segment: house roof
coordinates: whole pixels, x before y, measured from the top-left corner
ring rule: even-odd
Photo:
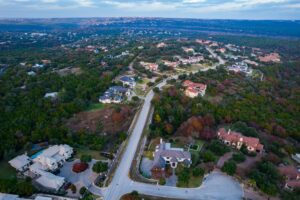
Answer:
[[[281,175],[285,176],[290,179],[297,179],[297,177],[300,177],[300,172],[298,172],[297,168],[296,168],[293,166],[283,166],[278,168]]]
[[[291,181],[286,181],[286,185],[292,188],[300,188],[300,180],[289,180]]]
[[[35,180],[39,183],[39,184],[47,188],[53,189],[55,190],[59,190],[61,188],[65,181],[65,178],[57,176],[54,175],[48,172],[44,172],[42,176]]]
[[[23,155],[18,156],[13,159],[9,161],[9,164],[16,169],[19,170],[30,163],[31,161],[31,160],[28,156],[23,154]]]
[[[126,76],[124,76],[119,79],[123,82],[126,82],[131,83],[135,82],[134,78],[132,77]]]
[[[205,90],[207,86],[206,84],[199,83],[195,83],[189,80],[185,80],[183,83],[184,88],[185,87],[188,87],[188,89],[193,89],[197,91]]]
[[[259,139],[254,137],[247,137],[242,135],[241,133],[229,130],[230,131],[226,131],[224,128],[220,128],[218,132],[219,133],[219,137],[224,140],[236,143],[240,141],[241,142],[243,142],[246,146],[251,147],[258,150],[262,150],[263,149],[263,145],[261,144],[260,143]]]

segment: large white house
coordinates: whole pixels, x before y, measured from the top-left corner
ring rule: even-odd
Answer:
[[[68,145],[64,144],[66,145],[56,145],[52,146],[47,149],[46,149],[39,155],[34,159],[34,162],[37,162],[42,165],[43,169],[48,170],[55,170],[61,165],[68,159],[72,156],[73,152],[73,148],[72,148]]]

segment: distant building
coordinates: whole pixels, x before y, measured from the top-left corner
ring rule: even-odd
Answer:
[[[126,76],[122,76],[120,79],[120,80],[123,84],[123,86],[127,86],[126,85],[130,87],[130,88],[134,88],[136,84],[135,79],[132,77]]]
[[[183,83],[183,87],[187,88],[185,90],[185,95],[191,98],[194,98],[198,96],[204,96],[206,92],[207,86],[207,85],[200,83],[195,83],[189,80],[185,80]]]
[[[204,57],[202,56],[193,56],[191,57],[190,57],[186,59],[187,58],[181,58],[180,56],[179,61],[184,65],[191,64],[195,64],[199,63],[199,62],[204,60]]]
[[[167,164],[168,164],[173,168],[177,168],[178,163],[180,163],[189,168],[192,163],[191,156],[190,152],[186,151],[183,150],[185,149],[179,148],[172,148],[170,143],[166,143],[161,139],[159,144],[156,148],[154,154],[153,152],[154,160],[153,165],[151,169],[151,173],[153,178],[159,178],[165,176],[165,169]]]
[[[279,63],[281,62],[280,55],[277,53],[273,53],[263,56],[259,56],[259,59],[261,62],[268,63],[270,62]]]
[[[174,68],[178,67],[179,63],[180,62],[173,62],[165,60],[162,60],[162,63],[167,66],[173,68]]]
[[[120,86],[112,86],[114,87],[110,87],[103,95],[99,97],[99,102],[107,104],[108,103],[121,103],[123,101],[123,97],[126,96],[130,96],[131,92],[130,89]]]
[[[42,64],[36,64],[31,67],[35,68],[43,68],[45,66]]]
[[[225,144],[228,145],[232,146],[238,149],[241,149],[242,145],[244,145],[246,146],[248,151],[250,152],[254,152],[261,153],[263,150],[263,146],[260,142],[258,138],[244,136],[240,133],[229,130],[227,132],[224,128],[220,128],[222,129],[219,129],[217,134],[219,139]]]
[[[158,64],[154,63],[143,62],[143,61],[139,63],[146,69],[152,71],[157,71],[158,69]]]
[[[54,99],[58,97],[58,92],[53,92],[49,93],[46,93],[44,96],[44,98],[50,98]]]
[[[183,51],[187,53],[193,53],[196,51],[192,48],[184,47],[182,47]]]
[[[35,76],[37,74],[33,71],[29,71],[28,73],[27,71],[27,75],[31,76]]]
[[[208,40],[197,39],[196,42],[196,43],[204,45],[208,45],[212,43],[212,41]]]
[[[259,64],[257,62],[246,59],[247,60],[242,61],[245,63],[250,64],[248,65],[258,66]]]
[[[163,42],[160,43],[159,43],[155,46],[158,48],[162,48],[167,46],[168,45]]]
[[[243,62],[238,62],[232,65],[227,67],[227,68],[229,71],[233,71],[237,73],[239,72],[244,73],[248,75],[251,75],[253,72],[252,68],[248,67],[247,63]]]

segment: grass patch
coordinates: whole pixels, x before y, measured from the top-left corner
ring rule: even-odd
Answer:
[[[0,179],[11,179],[16,177],[16,173],[15,169],[10,166],[8,162],[9,161],[3,161],[5,160],[1,161],[0,162]]]
[[[101,103],[95,103],[90,105],[89,105],[87,109],[87,111],[90,111],[102,109],[106,106],[105,105]]]
[[[153,155],[153,151],[144,151],[144,155],[142,156],[149,158],[147,159],[153,160],[154,159]]]
[[[184,168],[180,163],[176,169],[176,175],[179,176],[184,170],[188,170],[189,177],[188,182],[184,182],[179,180],[179,178],[178,177],[177,187],[190,188],[195,188],[200,186],[202,182],[203,178],[203,176],[193,176],[193,172],[192,174],[193,169],[192,167],[188,168]]]
[[[80,159],[81,155],[91,155],[92,158],[98,160],[107,160],[107,158],[106,158],[102,156],[101,156],[99,151],[86,149],[82,148],[76,148],[76,155],[74,157],[78,159]]]

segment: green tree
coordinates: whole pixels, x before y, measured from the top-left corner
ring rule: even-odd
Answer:
[[[234,175],[235,172],[237,167],[236,168],[236,163],[233,161],[229,161],[225,162],[221,170],[224,172],[225,172],[229,175]]]
[[[99,173],[104,172],[108,170],[108,164],[100,161],[97,162],[93,165],[92,170],[97,173]]]
[[[192,172],[193,176],[199,177],[197,176],[203,176],[205,172],[203,169],[198,167],[199,168],[194,168]]]
[[[81,155],[80,159],[82,163],[89,163],[92,159],[91,155],[84,154],[82,155]]]

